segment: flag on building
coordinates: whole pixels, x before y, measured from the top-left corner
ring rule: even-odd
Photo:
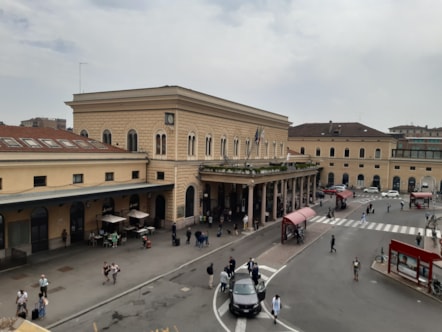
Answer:
[[[256,129],[255,136],[255,142],[258,146],[260,142],[264,137],[264,128],[261,126]]]
[[[260,139],[259,130],[257,127],[255,135],[255,142],[258,146]]]

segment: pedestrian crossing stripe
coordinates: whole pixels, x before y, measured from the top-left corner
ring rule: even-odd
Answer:
[[[432,230],[428,228],[392,224],[388,224],[366,221],[368,222],[362,222],[359,220],[348,219],[342,218],[334,218],[330,219],[325,216],[316,216],[309,220],[312,222],[328,224],[333,225],[347,227],[359,228],[378,231],[397,233],[412,235],[417,235],[417,233],[421,233],[422,236],[432,237]],[[441,239],[441,231],[437,229],[437,237]],[[261,265],[260,268],[264,268]]]

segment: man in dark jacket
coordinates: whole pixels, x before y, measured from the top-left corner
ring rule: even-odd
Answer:
[[[213,288],[214,272],[213,267],[213,263],[209,263],[211,264],[207,267],[207,272],[209,276],[209,280],[208,283],[209,289],[211,289]]]
[[[252,280],[254,281],[255,285],[255,286],[259,284],[258,283],[260,276],[259,271],[258,264],[255,262],[253,266],[252,273]]]

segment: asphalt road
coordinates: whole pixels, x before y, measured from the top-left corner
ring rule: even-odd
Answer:
[[[216,289],[210,290],[207,286],[206,266],[212,261],[215,266],[215,284],[219,279],[219,272],[227,264],[230,254],[237,260],[237,267],[245,263],[249,257],[257,257],[279,242],[279,224],[275,224],[182,268],[136,291],[91,311],[78,318],[55,327],[52,331],[114,331],[172,331],[176,332],[193,331],[309,331],[386,331],[435,330],[440,316],[440,304],[427,297],[389,279],[370,269],[371,262],[382,246],[386,248],[392,238],[413,244],[415,236],[356,228],[335,226],[285,265],[268,269],[262,268],[261,273],[268,282],[263,312],[255,318],[248,319],[235,317],[227,309],[228,295],[219,293]],[[423,210],[401,211],[399,201],[382,199],[376,195],[356,198],[345,212],[346,218],[358,220],[368,202],[372,201],[375,208],[375,214],[369,214],[367,220],[372,221],[422,227],[425,221],[425,215]],[[280,317],[280,324],[274,325],[268,313],[272,296],[276,293],[281,295],[283,306]],[[359,282],[353,281],[351,262],[356,255],[362,261],[362,268]],[[330,234],[336,235],[337,254],[329,254]],[[327,213],[328,206],[326,201],[318,214]],[[385,208],[391,203],[390,213]]]

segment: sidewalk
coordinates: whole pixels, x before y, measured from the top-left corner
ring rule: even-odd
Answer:
[[[79,244],[56,250],[36,254],[29,256],[27,265],[14,269],[0,272],[0,291],[2,295],[0,302],[0,312],[2,317],[14,317],[16,308],[15,300],[18,289],[25,289],[28,293],[28,318],[37,301],[39,290],[38,280],[43,273],[49,278],[47,315],[44,320],[34,322],[49,329],[59,324],[64,320],[71,319],[138,288],[177,270],[182,267],[253,233],[248,231],[242,233],[238,236],[227,234],[226,229],[221,237],[216,237],[216,227],[209,228],[206,224],[191,225],[193,233],[197,230],[206,231],[209,235],[209,246],[201,248],[195,247],[195,238],[192,234],[190,245],[186,245],[185,229],[178,230],[178,236],[181,240],[181,245],[177,247],[172,246],[171,231],[167,229],[157,230],[154,235],[148,236],[152,243],[152,248],[143,250],[141,239],[131,238],[123,245],[116,248],[91,247],[84,244]],[[110,283],[103,285],[102,265],[104,261],[117,263],[121,268],[116,285]],[[278,222],[269,222],[260,229],[273,225]],[[226,223],[225,228],[233,229],[233,224]]]

